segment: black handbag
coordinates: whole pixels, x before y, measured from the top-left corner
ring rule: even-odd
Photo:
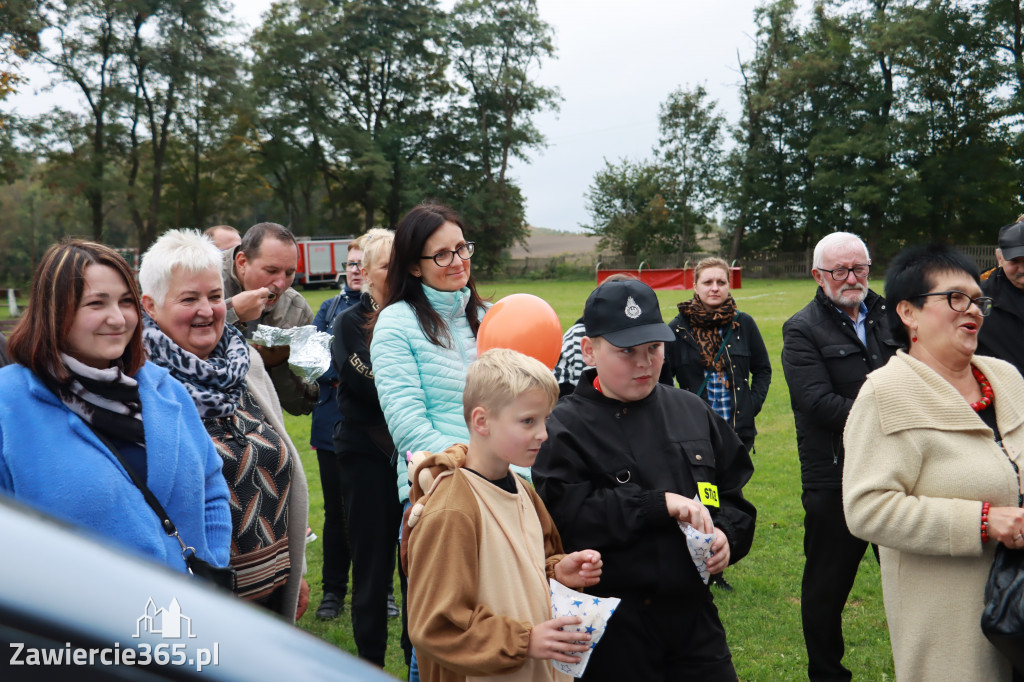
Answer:
[[[160,503],[123,457],[117,448],[101,433],[93,429],[94,434],[104,443],[125,469],[132,481],[140,491],[149,505],[160,519],[162,528],[169,537],[174,537],[181,546],[182,557],[185,561],[190,574],[207,581],[216,586],[233,592],[236,587],[236,570],[231,567],[217,567],[209,563],[198,556],[194,548],[186,544]]]
[[[1010,660],[1017,673],[1024,673],[1024,550],[1012,550],[1001,544],[996,549],[995,558],[985,588],[985,605],[981,619],[981,627],[984,634],[1000,653]]]

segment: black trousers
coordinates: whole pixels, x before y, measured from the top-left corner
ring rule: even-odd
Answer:
[[[380,666],[384,665],[388,637],[387,614],[387,599],[393,580],[397,541],[402,508],[398,500],[395,469],[386,457],[379,452],[367,453],[344,452],[338,458],[345,507],[348,513],[352,555],[352,589],[351,612],[354,638],[359,656]]]
[[[319,466],[319,470],[324,502],[324,524],[322,536],[323,548],[322,586],[324,593],[334,592],[342,601],[347,594],[351,561],[348,525],[342,491],[341,473],[338,464],[338,458],[334,450],[316,449]]]
[[[842,665],[845,648],[842,630],[842,614],[868,543],[853,536],[848,529],[843,511],[841,489],[813,489],[803,491],[802,500],[805,511],[804,527],[805,531],[804,542],[805,564],[802,583],[801,604],[802,625],[808,657],[808,678],[813,682],[829,680],[852,680],[851,672]]]
[[[627,597],[623,599],[608,622],[607,630],[594,649],[584,674],[580,679],[586,682],[621,682],[629,680],[643,680],[647,682],[689,680],[728,682],[737,680],[725,634],[717,609],[710,597],[706,602],[695,605],[677,600],[662,598],[643,599]]]

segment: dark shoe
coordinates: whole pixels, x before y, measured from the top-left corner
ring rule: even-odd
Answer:
[[[388,618],[396,618],[400,616],[400,610],[397,606],[395,600],[394,595],[389,595],[387,601],[387,614]]]
[[[322,600],[316,612],[316,618],[323,620],[329,620],[337,618],[344,607],[342,600],[339,596],[332,592],[328,592],[323,595]]]
[[[723,574],[712,575],[709,581],[709,586],[714,586],[725,591],[730,592],[734,591],[734,589],[725,579]]]

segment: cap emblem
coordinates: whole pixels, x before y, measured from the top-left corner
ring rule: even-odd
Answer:
[[[631,319],[637,319],[642,313],[641,308],[630,295],[627,299],[627,303],[624,311],[627,317]]]

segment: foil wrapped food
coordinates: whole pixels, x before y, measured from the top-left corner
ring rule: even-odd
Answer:
[[[256,344],[268,347],[291,346],[288,363],[292,372],[307,382],[314,382],[331,367],[331,349],[332,335],[318,330],[313,324],[285,329],[260,324],[253,334],[251,341]]]

